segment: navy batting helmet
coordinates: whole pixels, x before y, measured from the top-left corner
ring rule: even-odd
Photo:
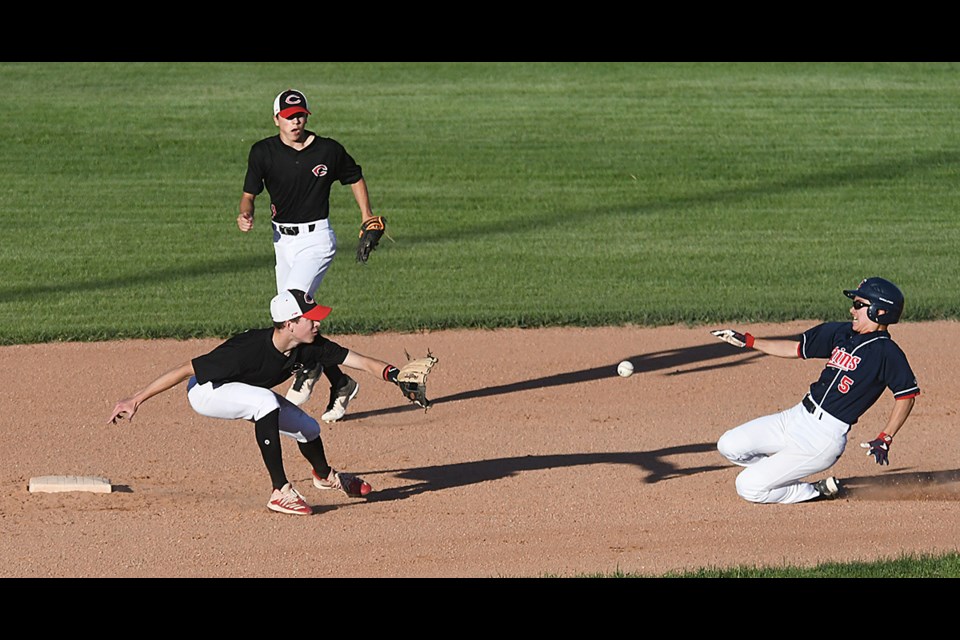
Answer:
[[[904,308],[904,296],[898,287],[888,280],[877,277],[863,279],[855,290],[844,290],[843,293],[849,298],[861,297],[872,303],[867,310],[867,315],[870,320],[879,324],[886,325],[893,324],[899,321]],[[885,311],[884,315],[879,314],[880,309]]]

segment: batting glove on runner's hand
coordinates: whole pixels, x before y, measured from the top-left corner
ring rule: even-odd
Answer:
[[[753,348],[754,344],[754,337],[749,333],[742,333],[729,329],[711,331],[712,335],[734,346],[741,348]]]
[[[888,456],[889,448],[892,442],[892,437],[883,432],[881,432],[876,439],[865,443],[861,443],[861,447],[868,449],[867,456],[873,455],[877,464],[882,465],[889,465]]]

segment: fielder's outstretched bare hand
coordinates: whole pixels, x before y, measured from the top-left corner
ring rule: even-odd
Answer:
[[[131,421],[138,408],[138,403],[136,403],[134,399],[129,398],[124,400],[119,401],[115,406],[108,423],[116,424],[125,417]]]

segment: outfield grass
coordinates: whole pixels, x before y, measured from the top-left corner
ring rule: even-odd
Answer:
[[[464,327],[696,323],[844,317],[848,305],[839,290],[871,274],[898,282],[906,293],[908,321],[960,316],[957,267],[960,124],[960,67],[955,64],[795,64],[431,63],[377,64],[121,63],[1,63],[0,68],[0,270],[0,343],[221,335],[268,323],[267,302],[273,294],[272,253],[264,195],[257,229],[242,235],[234,224],[249,146],[274,132],[270,109],[275,93],[290,85],[306,92],[314,112],[309,127],[343,142],[364,168],[376,212],[387,216],[389,236],[365,267],[353,261],[359,214],[346,187],[334,188],[332,219],[341,250],[318,296],[336,309],[326,324],[329,333]]]
[[[661,576],[652,576],[619,572],[586,576],[596,578],[648,578],[652,577],[675,578],[791,578],[799,579],[816,578],[844,578],[867,579],[898,578],[960,578],[960,554],[949,553],[941,555],[921,554],[907,554],[892,558],[870,562],[826,563],[807,568],[791,566],[770,567],[754,566],[742,566],[727,568],[708,568],[691,571],[670,572]]]

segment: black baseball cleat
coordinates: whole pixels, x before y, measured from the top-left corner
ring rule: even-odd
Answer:
[[[814,488],[818,491],[820,499],[826,499],[830,500],[835,499],[839,496],[841,488],[838,480],[834,477],[830,476],[814,483]]]

